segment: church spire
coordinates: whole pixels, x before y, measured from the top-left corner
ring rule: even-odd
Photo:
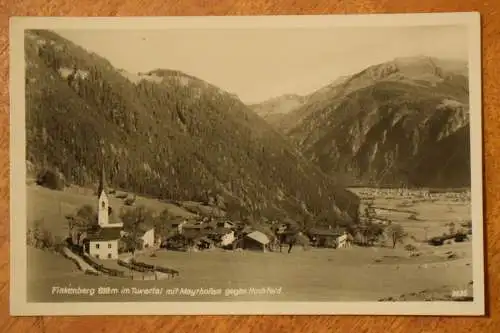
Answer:
[[[105,173],[104,166],[102,166],[101,169],[101,173],[99,181],[98,191],[97,192],[97,196],[100,197],[100,196],[105,189],[106,185],[105,178]]]

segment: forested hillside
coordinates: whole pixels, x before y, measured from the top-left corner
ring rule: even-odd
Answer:
[[[26,86],[27,160],[33,173],[48,168],[60,171],[68,182],[86,186],[96,184],[102,165],[106,168],[109,183],[115,187],[164,199],[204,201],[208,196],[216,197],[228,210],[243,215],[274,217],[287,216],[302,221],[318,221],[322,219],[335,223],[341,220],[347,223],[357,218],[358,198],[342,186],[340,180],[325,176],[316,166],[297,153],[296,148],[269,125],[234,96],[202,80],[174,70],[157,69],[146,73],[135,74],[116,69],[106,60],[49,31],[28,31],[25,36]]]

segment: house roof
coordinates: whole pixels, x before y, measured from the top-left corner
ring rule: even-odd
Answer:
[[[312,235],[323,236],[328,236],[337,237],[341,236],[344,232],[343,230],[336,230],[317,228],[313,228],[308,231],[308,234]]]
[[[231,229],[222,227],[218,227],[211,231],[210,230],[210,234],[217,235],[224,235],[233,232]]]
[[[268,237],[263,233],[259,231],[254,231],[250,233],[245,236],[256,241],[264,245],[269,243],[270,241]]]
[[[205,230],[203,229],[193,229],[187,228],[189,229],[183,229],[182,234],[184,237],[193,239],[206,234]]]
[[[92,231],[88,233],[87,238],[91,241],[105,241],[116,240],[121,238],[121,233],[122,229],[121,228],[113,227],[109,227],[107,228],[100,228]]]
[[[219,225],[222,224],[228,224],[234,226],[235,224],[234,222],[226,220],[215,220],[215,222],[214,220],[215,224]]]
[[[205,229],[212,226],[208,223],[204,222],[205,223],[195,222],[188,222],[181,227],[184,229],[193,229],[198,230]]]

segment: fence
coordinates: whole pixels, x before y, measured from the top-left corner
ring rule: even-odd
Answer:
[[[94,261],[88,255],[84,254],[83,259],[88,264],[97,271],[98,271],[104,274],[116,277],[127,277],[124,271],[122,271],[106,267],[105,266]]]
[[[139,262],[133,259],[128,260],[130,261],[118,260],[118,264],[131,270],[137,271],[143,273],[154,273],[155,279],[162,278],[172,278],[176,276],[179,276],[179,272],[177,270]]]
[[[78,266],[80,270],[84,271],[86,274],[99,275],[99,271],[97,270],[92,266],[87,263],[83,258],[76,254],[67,247],[63,247],[61,250],[61,254],[68,259],[72,261]]]

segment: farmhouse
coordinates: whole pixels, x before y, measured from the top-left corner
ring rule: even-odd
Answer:
[[[208,237],[218,244],[218,245],[223,247],[232,244],[235,240],[235,235],[234,231],[228,228],[223,227],[219,227],[209,232],[209,236]]]
[[[243,244],[242,244],[244,249],[255,250],[257,250],[265,252],[266,250],[267,245],[270,243],[270,239],[263,233],[259,231],[254,231],[244,236],[243,240]]]
[[[209,225],[203,222],[189,222],[182,225],[181,232],[179,232],[189,238],[192,238],[206,233],[210,227]]]
[[[180,221],[174,220],[169,223],[169,229],[175,229],[178,233],[182,233],[184,224],[187,224],[187,220],[184,220]]]
[[[309,230],[308,235],[311,240],[312,245],[316,247],[344,248],[351,246],[352,237],[345,231],[341,230],[335,230],[324,228],[313,228]]]
[[[233,231],[236,227],[236,224],[230,221],[217,221],[216,223],[216,227],[219,228],[232,229]]]
[[[155,245],[155,238],[154,227],[149,226],[145,226],[140,229],[140,238],[142,241],[143,247],[147,248],[152,247]]]
[[[155,230],[153,226],[143,225],[139,225],[138,229],[136,232],[137,239],[139,240],[142,245],[143,248],[149,248],[154,246],[157,242],[156,238],[155,237]],[[122,232],[122,235],[127,235],[131,234],[131,232]]]

